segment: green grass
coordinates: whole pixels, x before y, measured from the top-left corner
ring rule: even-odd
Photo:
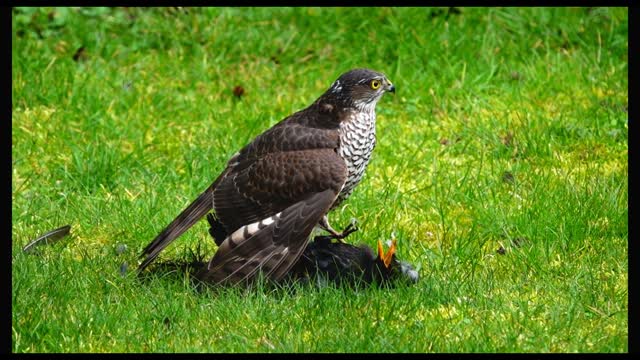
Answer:
[[[21,352],[628,352],[628,214],[627,199],[628,14],[626,8],[462,8],[459,12],[428,8],[192,9],[15,9],[12,28],[12,351]],[[294,292],[255,290],[196,291],[184,273],[160,274],[142,282],[134,273],[140,250],[218,175],[234,152],[280,119],[312,102],[344,71],[363,65],[386,73],[399,90],[378,103],[378,144],[364,180],[351,198],[332,214],[332,223],[339,228],[355,217],[362,228],[347,241],[372,245],[396,231],[400,258],[418,266],[422,278],[417,285],[392,289],[301,288]],[[186,259],[199,242],[208,257],[215,251],[203,220],[161,254],[164,260]],[[31,255],[20,251],[33,237],[65,224],[72,224],[72,236]],[[234,98],[232,89],[239,84],[247,91],[241,99]],[[129,270],[123,277],[119,267],[126,261]],[[120,255],[115,248],[124,244],[128,248]]]

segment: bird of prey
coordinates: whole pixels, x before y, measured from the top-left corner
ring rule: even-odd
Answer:
[[[169,224],[142,252],[141,257],[145,257],[138,270],[144,270],[162,250],[213,209],[226,235],[207,267],[206,281],[215,284],[235,284],[252,281],[260,271],[268,279],[276,281],[282,280],[302,254],[313,229],[317,226],[329,232],[332,238],[342,239],[355,229],[349,227],[340,233],[330,226],[327,213],[348,198],[362,177],[376,143],[375,120],[375,106],[385,92],[395,92],[395,87],[383,73],[364,68],[351,70],[343,74],[311,105],[287,117],[258,136],[233,156],[217,179]]]

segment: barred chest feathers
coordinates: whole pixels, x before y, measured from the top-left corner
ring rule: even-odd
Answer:
[[[372,106],[365,107],[362,111],[354,112],[348,120],[342,122],[339,129],[340,137],[340,146],[338,149],[338,153],[345,161],[348,173],[346,182],[338,197],[333,205],[334,208],[350,196],[356,185],[360,182],[362,178],[376,144],[375,122],[376,118],[375,111],[375,104]]]

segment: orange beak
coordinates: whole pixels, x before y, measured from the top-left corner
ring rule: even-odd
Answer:
[[[396,239],[393,239],[390,247],[387,253],[388,254],[384,254],[384,250],[382,244],[382,243],[379,239],[378,244],[378,256],[383,262],[385,266],[385,267],[389,268],[394,254],[395,254],[396,250]]]

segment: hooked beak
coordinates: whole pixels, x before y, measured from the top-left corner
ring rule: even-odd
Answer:
[[[395,86],[390,82],[388,82],[387,89],[387,91],[395,94],[395,90],[396,90]]]

